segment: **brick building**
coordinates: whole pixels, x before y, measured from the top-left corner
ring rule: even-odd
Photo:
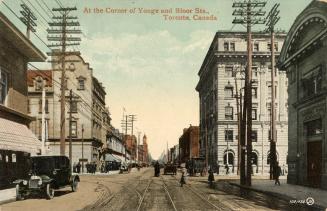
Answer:
[[[130,161],[135,162],[137,157],[136,155],[137,151],[137,140],[135,135],[124,135],[124,141],[126,149],[127,150],[130,152]]]
[[[180,153],[179,162],[182,163],[186,163],[189,159],[194,158],[198,158],[199,156],[200,145],[199,144],[199,127],[190,125],[189,128],[185,128],[182,135],[179,139],[179,155]]]

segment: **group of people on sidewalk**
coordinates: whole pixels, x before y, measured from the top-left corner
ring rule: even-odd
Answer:
[[[97,166],[95,162],[89,163],[88,161],[85,165],[86,169],[86,172],[89,173],[95,174]],[[80,174],[81,172],[81,170],[82,166],[80,162],[76,163],[74,163],[73,166],[73,172],[76,173]]]

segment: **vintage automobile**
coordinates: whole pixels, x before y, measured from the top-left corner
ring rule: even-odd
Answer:
[[[41,193],[45,195],[47,199],[52,199],[54,196],[55,189],[58,189],[69,186],[71,187],[73,192],[77,191],[78,185],[80,179],[78,175],[72,175],[70,160],[65,156],[36,156],[30,158],[30,171],[27,177],[15,180],[13,183],[16,184],[16,200],[22,200],[28,195],[37,193]]]
[[[168,173],[175,175],[176,175],[177,170],[177,166],[171,163],[167,163],[166,165],[165,163],[164,170],[164,174],[170,174]]]

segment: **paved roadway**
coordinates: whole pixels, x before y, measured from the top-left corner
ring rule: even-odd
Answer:
[[[90,210],[134,210],[138,211],[143,210],[151,210],[155,211],[160,210],[255,210],[304,210],[306,209],[290,207],[287,202],[255,193],[245,193],[227,183],[219,183],[217,190],[209,189],[206,182],[198,180],[189,180],[187,185],[180,187],[178,181],[179,175],[175,176],[171,175],[162,175],[159,177],[153,177],[153,168],[143,169],[139,172],[133,172],[128,174],[106,175],[87,175],[81,176],[81,182],[78,192],[72,193],[68,188],[56,192],[55,198],[51,200],[47,200],[41,197],[35,197],[29,198],[23,201],[19,201],[6,204],[0,206],[0,211],[15,210],[21,210],[25,211],[30,210],[54,210],[58,211],[75,210],[81,210],[85,211]]]

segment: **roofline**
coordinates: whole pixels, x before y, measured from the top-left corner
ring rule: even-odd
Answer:
[[[30,59],[30,61],[37,62],[44,62],[46,59],[47,58],[45,54],[42,52],[28,39],[27,38],[12,22],[0,11],[0,21],[4,23],[7,27],[9,29],[18,36],[16,37],[21,40],[23,43],[24,44],[33,51],[34,51],[36,57],[35,58],[31,58],[31,56],[25,54],[28,54],[26,53],[22,55],[24,55]],[[21,49],[17,49],[20,51],[21,51]]]

